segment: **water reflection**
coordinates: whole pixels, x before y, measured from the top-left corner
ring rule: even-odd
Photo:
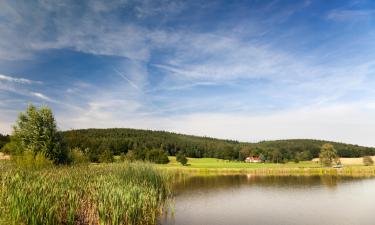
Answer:
[[[209,225],[234,224],[279,225],[308,224],[331,225],[337,224],[344,225],[354,225],[358,224],[369,225],[375,224],[372,214],[375,204],[374,198],[375,194],[375,180],[345,177],[325,176],[303,177],[289,176],[291,177],[242,175],[226,176],[192,177],[175,185],[176,199],[173,216],[169,215],[161,219],[161,224],[170,225]]]
[[[329,188],[335,188],[339,183],[343,184],[352,182],[356,180],[359,181],[364,179],[360,178],[345,177],[329,176],[310,176],[306,177],[300,176],[258,176],[250,174],[246,175],[233,175],[211,176],[202,176],[192,177],[184,180],[176,184],[174,189],[177,195],[182,192],[185,194],[188,192],[193,192],[197,190],[202,191],[206,190],[210,191],[214,189],[219,189],[234,188],[244,186],[250,186],[282,188],[284,187],[288,188],[303,188],[307,187],[311,188],[324,185]]]

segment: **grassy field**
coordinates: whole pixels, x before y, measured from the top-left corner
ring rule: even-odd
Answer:
[[[248,163],[236,161],[229,161],[220,159],[212,158],[188,158],[188,165],[183,168],[219,168],[217,169],[226,168],[242,168],[240,169],[247,168],[297,168],[301,167],[305,168],[316,167],[320,167],[320,164],[315,162],[309,161],[297,163],[291,162],[283,164],[279,163],[280,164],[272,163]],[[184,167],[180,163],[176,161],[176,158],[171,156],[170,158],[170,163],[160,166],[169,167],[175,167],[179,168]]]
[[[157,170],[151,165],[143,163],[121,163],[79,166],[75,167],[57,167],[53,166],[48,168],[27,170],[12,167],[7,163],[1,162],[0,168],[2,171],[0,175],[0,224],[22,224],[37,225],[42,224],[46,225],[59,224],[116,224],[156,224],[164,204],[167,200],[170,193],[170,183],[168,175]]]
[[[308,161],[297,163],[291,162],[283,164],[267,163],[248,163],[233,161],[229,161],[211,158],[189,158],[188,162],[188,166],[183,166],[177,162],[175,157],[169,157],[170,163],[163,165],[158,165],[159,168],[182,173],[203,174],[201,175],[212,174],[246,174],[269,175],[283,176],[296,175],[315,175],[364,176],[375,176],[375,166],[366,166],[355,164],[344,164],[343,168],[322,167],[318,162]],[[358,162],[359,158],[353,161]]]

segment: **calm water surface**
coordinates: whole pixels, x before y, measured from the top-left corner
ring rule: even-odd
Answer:
[[[341,178],[327,176],[323,177],[260,177],[241,175],[231,176],[193,177],[176,186],[176,195],[173,215],[165,215],[159,222],[163,225],[269,225],[375,225],[375,179]]]

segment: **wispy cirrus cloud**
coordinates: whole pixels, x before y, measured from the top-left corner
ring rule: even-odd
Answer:
[[[333,20],[340,21],[357,20],[370,19],[374,17],[375,15],[375,10],[363,9],[337,9],[330,11],[327,16],[328,19]]]
[[[36,81],[24,78],[18,78],[13,76],[9,76],[1,74],[0,75],[0,81],[6,81],[18,83],[23,84],[42,84],[42,82],[40,81]]]
[[[33,96],[49,102],[56,102],[56,100],[54,100],[44,94],[43,94],[39,92],[31,92],[29,93]]]

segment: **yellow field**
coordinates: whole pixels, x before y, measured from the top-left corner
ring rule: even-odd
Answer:
[[[361,157],[357,158],[340,158],[341,163],[344,165],[363,165],[363,158]],[[319,162],[319,158],[315,158],[311,161],[315,162]],[[375,156],[372,156],[373,161],[375,161]]]

